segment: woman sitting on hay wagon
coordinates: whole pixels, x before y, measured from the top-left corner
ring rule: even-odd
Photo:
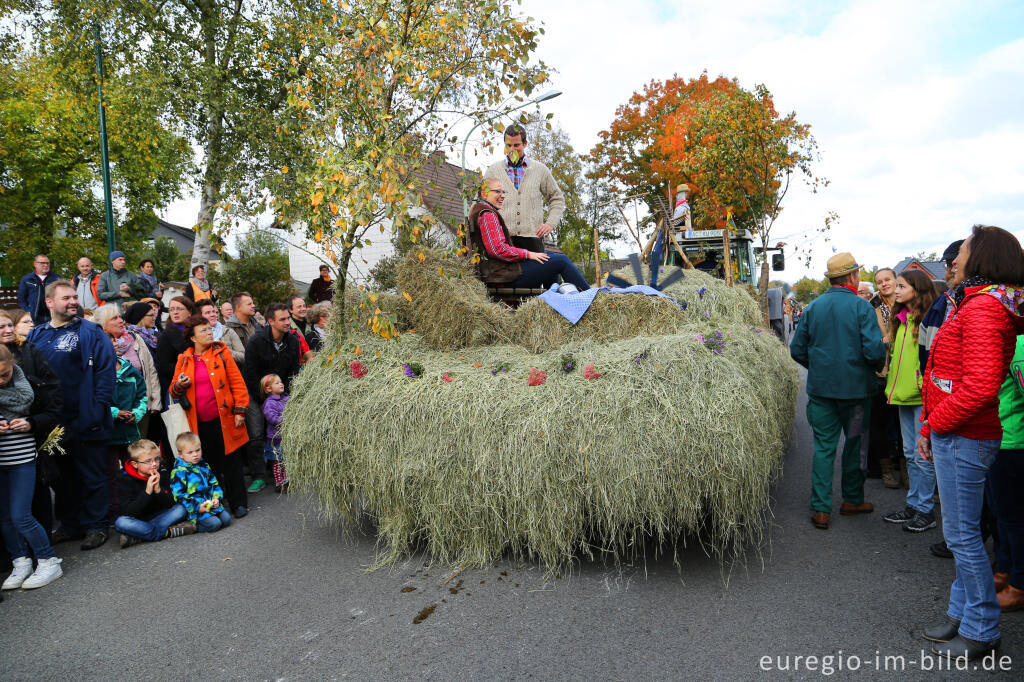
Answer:
[[[481,188],[479,200],[472,208],[469,215],[471,240],[480,258],[480,276],[488,284],[502,284],[516,288],[550,287],[561,276],[564,281],[572,284],[580,291],[590,289],[589,285],[570,260],[563,254],[551,252],[537,253],[513,246],[509,232],[499,212],[505,197],[505,192],[499,179],[488,179]]]

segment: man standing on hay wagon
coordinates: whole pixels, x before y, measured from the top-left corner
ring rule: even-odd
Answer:
[[[871,400],[876,388],[875,372],[884,366],[886,352],[874,311],[869,303],[857,295],[860,267],[850,253],[840,253],[829,259],[826,275],[830,281],[830,289],[807,307],[790,347],[792,358],[808,369],[806,388],[808,399],[806,414],[814,435],[814,452],[811,499],[812,523],[817,529],[828,529],[830,522],[835,455],[841,430],[846,439],[842,455],[842,493],[841,516],[873,512],[873,505],[864,501],[865,463],[861,454],[862,437],[870,419]]]
[[[565,208],[564,197],[547,166],[526,156],[527,136],[525,128],[513,122],[504,132],[506,158],[491,165],[485,172],[484,180],[496,179],[501,181],[505,196],[505,206],[499,206],[500,214],[508,228],[514,246],[534,252],[544,253],[543,238],[550,234],[560,221]],[[548,207],[548,219],[544,219],[544,204]]]

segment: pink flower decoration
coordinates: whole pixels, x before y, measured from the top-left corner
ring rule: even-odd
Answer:
[[[531,368],[529,372],[528,385],[533,386],[538,386],[544,384],[547,378],[547,374],[535,368]]]
[[[441,377],[443,381],[447,383],[451,383],[452,381],[452,377],[448,374],[450,373],[446,371]]]
[[[367,374],[367,370],[363,364],[358,360],[350,362],[349,366],[350,372],[353,378],[357,379],[361,378]]]
[[[596,379],[604,375],[596,371],[595,366],[592,362],[584,366],[584,379]]]

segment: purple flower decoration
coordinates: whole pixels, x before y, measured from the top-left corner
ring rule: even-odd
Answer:
[[[697,292],[698,295],[701,300],[703,299],[703,295],[706,293],[707,289],[706,287],[701,287]]]
[[[417,378],[423,374],[423,367],[418,363],[403,363],[403,370],[405,375],[412,378]]]

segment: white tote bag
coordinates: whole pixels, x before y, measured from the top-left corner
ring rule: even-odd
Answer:
[[[168,440],[173,455],[177,457],[178,453],[175,441],[178,435],[191,430],[186,414],[182,406],[176,402],[172,402],[167,410],[161,413],[161,417],[165,425]]]

